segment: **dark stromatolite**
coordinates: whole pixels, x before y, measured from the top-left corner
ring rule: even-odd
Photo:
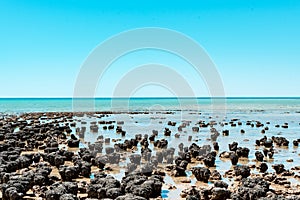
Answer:
[[[194,167],[193,169],[192,167],[192,172],[194,176],[195,176],[198,181],[207,182],[208,182],[208,180],[211,174],[210,170],[208,168],[200,167]]]

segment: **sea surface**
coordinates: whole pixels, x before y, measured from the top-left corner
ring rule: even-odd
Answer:
[[[211,112],[214,110],[224,110],[229,113],[238,112],[247,112],[260,111],[265,113],[282,112],[300,112],[300,97],[285,97],[278,98],[274,97],[270,98],[257,98],[253,97],[249,98],[237,98],[234,97],[230,98],[154,98],[106,98],[84,99],[62,98],[0,98],[0,113],[15,114],[29,112],[57,112],[82,111],[109,111],[113,110],[118,111],[140,111],[163,110],[189,110]]]

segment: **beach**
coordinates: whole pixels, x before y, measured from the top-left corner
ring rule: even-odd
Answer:
[[[226,105],[212,104],[212,100],[208,98],[191,99],[161,98],[139,99],[95,99],[95,111],[87,110],[72,112],[72,99],[0,99],[0,143],[1,153],[0,179],[2,186],[1,195],[3,199],[137,199],[288,199],[298,199],[300,194],[300,152],[298,148],[300,141],[300,98],[231,98],[225,100]]]
[[[276,1],[238,1],[234,0],[222,1],[201,0],[197,1],[106,1],[62,0],[22,1],[0,0],[0,67],[0,200],[213,200],[300,200],[300,89],[299,85],[300,63],[300,25],[300,0]]]

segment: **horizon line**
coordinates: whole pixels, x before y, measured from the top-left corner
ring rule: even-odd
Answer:
[[[300,96],[264,96],[266,97],[260,96],[236,96],[218,97],[210,97],[206,96],[200,97],[190,97],[186,96],[182,97],[170,97],[164,96],[166,97],[160,96],[158,97],[0,97],[0,99],[300,99]]]

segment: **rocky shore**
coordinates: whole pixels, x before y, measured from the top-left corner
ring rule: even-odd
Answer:
[[[138,200],[155,199],[185,199],[189,200],[204,199],[222,200],[230,199],[234,200],[279,199],[300,199],[300,168],[298,148],[300,137],[292,140],[287,139],[284,133],[288,134],[290,122],[276,124],[266,121],[235,119],[218,120],[208,117],[204,120],[195,121],[182,119],[178,121],[172,121],[173,110],[166,112],[119,112],[69,113],[64,112],[52,113],[29,113],[18,115],[4,115],[0,120],[0,180],[1,188],[0,197],[4,200],[33,199],[59,200],[96,199]],[[137,130],[145,132],[132,131],[131,127],[142,122],[135,117],[141,115],[146,116],[156,124],[160,124],[163,129],[148,129],[155,126],[142,126]],[[283,156],[289,147],[295,157],[287,159],[283,164],[276,159]],[[247,135],[248,128],[257,133],[254,141],[240,136]],[[224,144],[222,138],[228,137],[234,133],[236,139]],[[113,118],[120,115],[131,117],[128,121]],[[203,139],[199,138],[204,132],[209,134]],[[280,130],[278,135],[270,130]]]

